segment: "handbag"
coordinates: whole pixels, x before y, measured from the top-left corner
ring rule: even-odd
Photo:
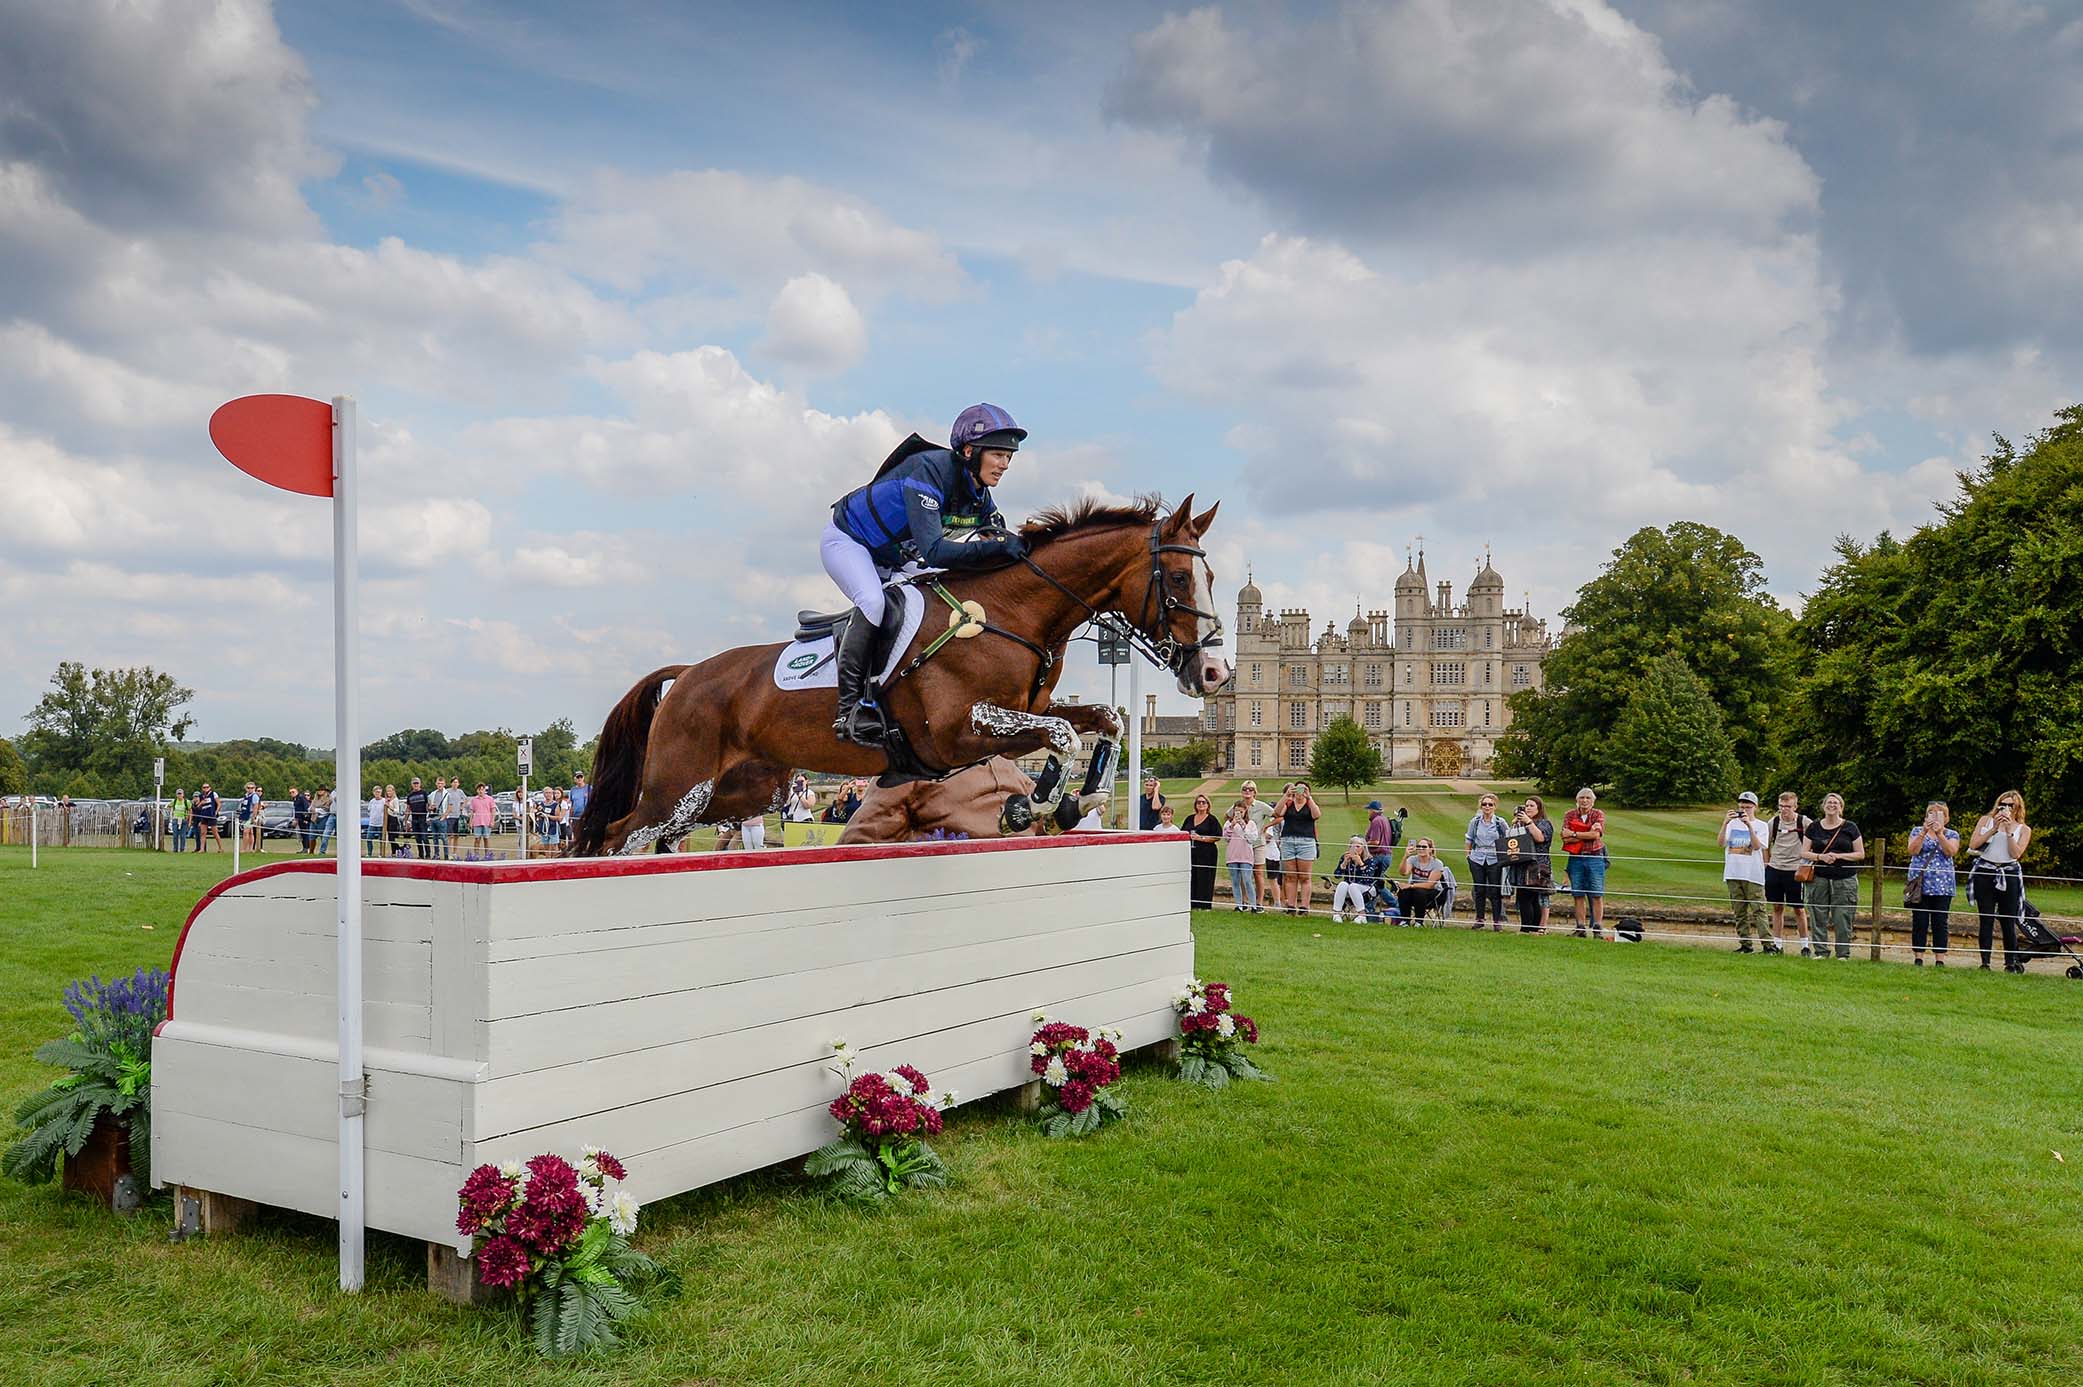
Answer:
[[[1902,904],[1906,907],[1914,907],[1920,905],[1924,896],[1924,885],[1923,872],[1919,870],[1910,875],[1905,882]]]

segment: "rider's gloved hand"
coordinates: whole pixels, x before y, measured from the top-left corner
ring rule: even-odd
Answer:
[[[1009,560],[1018,561],[1026,557],[1027,549],[1021,536],[1015,532],[1009,532],[998,542],[1001,551]]]

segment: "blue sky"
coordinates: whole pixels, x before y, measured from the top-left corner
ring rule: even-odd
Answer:
[[[1092,491],[1222,499],[1210,550],[1226,594],[1251,566],[1269,601],[1342,622],[1355,602],[1381,606],[1416,534],[1436,575],[1467,580],[1489,543],[1512,591],[1551,618],[1633,528],[1690,518],[1726,525],[1763,554],[1775,592],[1795,605],[1841,534],[1914,527],[1994,431],[2023,436],[2077,396],[2083,271],[2083,13],[2008,0],[1825,8],[1777,0],[1405,0],[1379,5],[561,6],[422,0],[355,5],[0,3],[0,417],[1,732],[61,659],[165,667],[197,689],[198,735],[330,740],[324,509],[262,492],[209,453],[202,427],[214,402],[256,389],[357,395],[367,424],[370,728],[595,725],[611,699],[651,665],[781,634],[794,607],[831,600],[814,551],[825,508],[910,428],[932,433],[976,398],[1010,407],[1033,433],[1004,497],[1017,510]],[[1069,687],[1091,695],[1105,679],[1081,659]]]

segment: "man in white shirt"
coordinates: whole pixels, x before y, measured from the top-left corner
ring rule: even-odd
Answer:
[[[1718,838],[1725,855],[1724,881],[1731,901],[1739,942],[1738,953],[1754,953],[1761,947],[1766,954],[1777,954],[1783,951],[1768,926],[1765,899],[1766,840],[1763,826],[1755,817],[1759,797],[1747,789],[1739,795],[1736,807],[1727,814]]]

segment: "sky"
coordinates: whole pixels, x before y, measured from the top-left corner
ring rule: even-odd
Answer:
[[[195,737],[332,742],[328,507],[262,487],[215,456],[205,426],[218,402],[254,391],[357,397],[363,431],[364,728],[534,729],[566,716],[589,736],[619,693],[654,666],[786,636],[796,607],[837,605],[816,553],[827,509],[910,430],[940,438],[963,405],[997,402],[1031,431],[1000,499],[1014,516],[1085,493],[1223,502],[1207,543],[1225,611],[1249,568],[1272,608],[1308,606],[1318,624],[1386,605],[1413,543],[1459,592],[1490,549],[1512,595],[1551,620],[1628,533],[1685,518],[1725,527],[1760,553],[1776,596],[1796,607],[1842,535],[1913,530],[1998,433],[2024,438],[2083,393],[2083,4],[1966,0],[1820,6],[1788,0],[1404,0],[1373,4],[747,5],[371,0],[357,5],[0,0],[0,736],[15,731],[60,660],[163,668],[194,689]],[[1103,695],[1107,679],[1081,646],[1061,691]],[[1167,712],[1191,706],[1153,672]]]

